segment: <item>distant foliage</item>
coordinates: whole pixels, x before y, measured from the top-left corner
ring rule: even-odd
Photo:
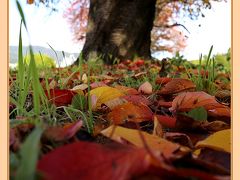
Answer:
[[[152,39],[151,49],[153,53],[157,51],[165,51],[173,53],[179,52],[183,51],[187,44],[187,28],[181,24],[178,23],[179,19],[187,16],[191,19],[195,20],[200,16],[204,17],[202,10],[205,9],[211,9],[211,2],[216,1],[214,2],[228,1],[226,0],[157,0],[156,5],[156,11],[155,15],[154,26],[152,30]],[[63,17],[67,18],[71,26],[72,31],[74,35],[74,40],[79,42],[84,43],[87,29],[88,14],[89,10],[90,0],[69,0],[70,4],[66,9]],[[45,5],[54,9],[54,5],[60,0],[35,0],[35,4],[44,3]]]
[[[174,1],[164,0],[157,0],[156,7],[156,13],[154,22],[154,26],[152,30],[152,40],[151,49],[153,53],[157,51],[165,51],[175,53],[184,50],[187,44],[187,36],[185,35],[187,31],[186,27],[182,26],[183,25],[177,23],[177,20],[184,16],[188,16],[192,19],[195,19],[200,16],[205,17],[201,10],[205,8],[211,9],[211,1],[224,1],[222,0],[189,0],[185,1],[181,0]],[[86,33],[87,23],[88,16],[89,0],[74,0],[69,7],[65,12],[64,17],[66,17],[71,25],[74,36],[76,41],[84,42]]]
[[[42,54],[41,55],[39,54],[34,54],[34,58],[37,66],[38,68],[42,68],[47,67],[52,68],[56,67],[56,63],[55,63],[54,59],[53,59],[50,57],[46,55]],[[30,63],[30,56],[29,54],[25,56],[24,59],[27,65],[31,64]]]

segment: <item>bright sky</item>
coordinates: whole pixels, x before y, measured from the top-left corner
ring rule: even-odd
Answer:
[[[184,24],[190,32],[190,34],[186,33],[188,37],[188,45],[183,53],[184,56],[188,59],[198,59],[200,54],[200,53],[207,54],[209,50],[211,45],[214,45],[213,53],[226,53],[228,49],[231,45],[231,0],[227,0],[229,2],[215,3],[214,2],[211,10],[204,10],[205,18],[199,18],[196,22],[188,19],[184,20]],[[77,44],[72,41],[73,38],[69,25],[66,20],[62,17],[62,13],[54,13],[50,15],[48,10],[42,6],[36,7],[33,5],[26,5],[26,0],[20,0],[25,16],[31,40],[30,41],[32,45],[36,45],[46,47],[50,47],[46,44],[48,43],[56,50],[62,50],[66,52],[79,52],[81,48],[81,44]],[[9,11],[10,14],[9,19],[10,30],[9,33],[9,45],[18,45],[18,41],[20,20],[20,16],[16,7],[15,0],[10,0]],[[28,45],[29,39],[25,31],[23,31],[23,45]],[[201,25],[199,28],[199,23]]]

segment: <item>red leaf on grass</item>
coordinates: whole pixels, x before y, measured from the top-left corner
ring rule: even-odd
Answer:
[[[115,124],[122,124],[129,121],[132,122],[140,122],[152,120],[152,114],[153,114],[150,108],[149,107],[142,104],[134,104],[130,102],[123,104],[115,107],[108,115],[107,118]]]
[[[67,145],[66,145],[56,149],[44,156],[38,163],[37,168],[45,175],[44,180],[63,180],[86,179],[90,180],[97,179],[101,180],[122,179],[130,179],[132,176],[143,173],[149,166],[150,162],[150,158],[147,158],[147,152],[143,149],[138,149],[127,146],[119,145],[117,144],[105,146],[93,143],[85,142],[79,142]]]
[[[47,91],[45,91],[46,96],[47,96],[51,103],[55,104],[57,106],[65,106],[69,104],[71,104],[72,99],[75,94],[76,96],[76,93],[70,90],[66,90],[54,89],[50,89],[50,93],[49,95]]]

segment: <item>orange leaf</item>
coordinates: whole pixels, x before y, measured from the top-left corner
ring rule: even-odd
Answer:
[[[123,104],[115,107],[108,115],[107,118],[115,124],[123,124],[123,123],[128,121],[135,122],[139,123],[140,122],[152,120],[152,114],[153,114],[149,107],[142,104],[134,104],[130,102]]]
[[[163,77],[157,77],[156,80],[156,84],[160,84],[163,85],[171,81],[172,79],[173,78]]]
[[[161,89],[159,92],[159,94],[165,95],[178,93],[184,91],[190,91],[195,90],[196,86],[193,82],[187,79],[176,78],[174,79],[173,79],[169,82],[162,88]]]
[[[192,109],[199,107],[203,107],[207,110],[208,114],[209,115],[215,117],[223,117],[230,118],[230,108],[219,103],[215,100],[214,96],[212,96],[204,92],[184,92],[186,93],[182,93],[176,97],[173,101],[172,106],[170,109],[173,111],[183,112],[187,112],[191,110]]]

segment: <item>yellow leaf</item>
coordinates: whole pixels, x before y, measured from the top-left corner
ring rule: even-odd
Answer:
[[[196,145],[196,148],[203,148],[205,147],[220,151],[223,151],[231,153],[231,139],[230,135],[231,133],[231,129],[229,129],[225,130],[219,131],[211,135],[204,140],[203,141],[199,141]]]
[[[102,86],[104,87],[99,87],[94,89],[90,91],[90,96],[95,95],[97,97],[96,108],[101,108],[101,105],[109,101],[119,97],[124,96],[124,94],[119,90],[118,89],[107,86]]]
[[[100,132],[105,136],[111,138],[111,139],[116,141],[122,143],[122,140],[126,141],[138,147],[145,147],[144,144],[143,139],[141,138],[139,130],[130,129],[118,126],[111,126]],[[178,144],[173,143],[157,136],[146,133],[141,131],[141,132],[148,147],[154,150],[157,150],[163,153],[164,156],[167,157],[172,156],[174,152],[180,148],[180,145]]]

